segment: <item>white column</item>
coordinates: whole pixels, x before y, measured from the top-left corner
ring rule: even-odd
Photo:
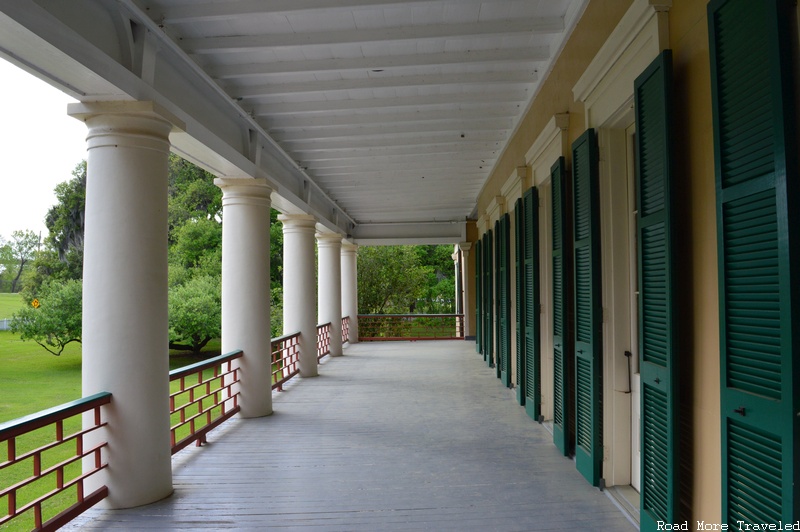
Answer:
[[[315,239],[315,218],[310,215],[281,215],[277,218],[283,223],[284,240],[283,245],[283,300],[284,334],[301,333],[300,340],[299,372],[301,377],[313,377],[318,375],[316,343],[316,318]]]
[[[239,394],[240,416],[247,418],[266,416],[272,414],[270,306],[270,225],[271,189],[264,179],[228,177],[214,180],[223,193],[222,288],[222,352],[227,353],[239,349],[243,350],[243,357],[239,359]]]
[[[169,134],[174,124],[181,128],[179,120],[151,102],[102,102],[69,104],[69,114],[86,122],[88,129],[88,155],[84,245],[82,360],[82,392],[84,396],[104,391],[112,393],[112,403],[104,410],[109,429],[87,436],[85,443],[87,449],[101,439],[107,439],[106,457],[110,466],[87,480],[86,492],[90,493],[105,483],[110,494],[101,504],[107,508],[124,508],[146,504],[167,497],[172,491],[168,396],[167,205]]]
[[[357,252],[358,246],[354,244],[343,243],[341,250],[341,312],[342,316],[349,316],[349,343],[358,343],[358,298],[357,275]]]
[[[461,274],[462,302],[463,304],[462,311],[464,315],[464,338],[474,335],[472,317],[475,311],[474,291],[470,289],[474,284],[475,275],[474,270],[471,266],[472,262],[469,257],[472,243],[468,242],[462,242],[458,244],[461,252]]]
[[[318,271],[319,289],[318,320],[319,324],[331,322],[330,353],[331,357],[342,355],[342,311],[341,258],[342,238],[339,234],[319,233],[317,237],[319,267]]]

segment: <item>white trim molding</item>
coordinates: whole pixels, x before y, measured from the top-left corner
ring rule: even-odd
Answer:
[[[573,88],[573,94],[576,100],[585,103],[586,121],[587,127],[598,127],[604,124],[625,102],[631,94],[635,77],[644,70],[661,51],[669,47],[668,11],[672,4],[672,0],[634,0],[633,4],[601,48]]]

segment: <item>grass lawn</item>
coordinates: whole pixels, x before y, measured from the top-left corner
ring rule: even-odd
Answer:
[[[0,293],[0,319],[11,318],[13,314],[22,308],[25,303],[19,294],[4,293]]]
[[[34,342],[23,342],[14,334],[9,331],[0,331],[0,423],[24,416],[77,399],[81,398],[81,344],[69,344],[61,356],[53,356]],[[46,427],[17,440],[17,454],[46,444],[54,439],[54,427]],[[30,460],[12,467],[0,469],[0,491],[18,481],[30,475],[32,466]],[[17,507],[49,491],[55,486],[54,474],[19,491]],[[74,494],[68,492],[45,503],[45,520],[51,517],[75,501]],[[74,444],[61,446],[44,453],[42,467],[49,467],[72,455]],[[0,526],[0,530],[30,530],[33,526],[33,514],[29,513],[4,526]],[[196,362],[199,358],[184,354],[175,353],[170,356],[170,370]],[[80,428],[80,415],[65,421],[65,434],[71,434]],[[209,344],[203,352],[203,358],[219,354],[220,344],[217,340]],[[79,473],[80,465],[76,463],[67,467],[65,477],[72,478]],[[0,442],[0,462],[5,459],[8,444]],[[7,497],[0,497],[0,508],[7,508]],[[1,298],[0,305],[7,299]]]

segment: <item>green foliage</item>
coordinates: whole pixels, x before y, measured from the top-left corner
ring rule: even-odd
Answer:
[[[173,238],[176,234],[176,230],[191,220],[203,219],[220,221],[222,213],[222,192],[213,182],[213,175],[174,154],[170,154],[169,163],[169,187],[168,214],[170,234],[170,243],[174,242]]]
[[[38,309],[31,305],[25,307],[14,315],[11,324],[11,331],[19,334],[22,341],[33,340],[53,355],[59,356],[68,344],[81,341],[82,289],[82,282],[76,280],[60,281],[48,280],[41,286]]]
[[[169,349],[190,350],[196,355],[210,340],[221,337],[221,285],[219,277],[204,275],[193,277],[183,284],[170,288],[169,293]]]
[[[47,211],[45,222],[50,234],[45,238],[43,248],[37,253],[32,265],[22,277],[22,294],[28,300],[38,297],[42,286],[48,280],[82,280],[84,237],[86,183],[87,179],[87,163],[83,159],[72,172],[73,179],[57,184],[54,190],[58,202]]]
[[[73,179],[57,184],[54,190],[58,203],[49,209],[45,218],[45,224],[49,231],[47,242],[52,249],[58,253],[58,258],[63,262],[76,261],[80,264],[72,268],[78,271],[82,270],[83,245],[84,241],[87,165],[86,160],[82,160],[75,168],[72,173]]]
[[[171,264],[176,264],[186,268],[195,268],[202,265],[209,268],[209,261],[216,263],[218,270],[221,259],[222,227],[220,223],[214,220],[201,218],[187,221],[182,225],[175,228],[172,235],[173,243],[170,247],[170,254]]]
[[[24,271],[28,269],[35,256],[40,243],[39,236],[31,230],[18,230],[11,233],[11,240],[3,245],[3,250],[0,254],[4,260],[3,270],[8,272],[7,274],[10,281],[10,292],[18,292],[20,287],[20,279]]]
[[[380,246],[360,247],[358,255],[358,284],[359,312],[366,314],[443,313],[453,313],[455,309],[455,289],[454,266],[452,258],[453,247],[445,245],[422,245],[420,246]]]
[[[430,268],[421,264],[420,258],[414,246],[366,246],[359,249],[358,262],[359,312],[373,314],[415,312],[416,300],[421,297],[424,291]]]

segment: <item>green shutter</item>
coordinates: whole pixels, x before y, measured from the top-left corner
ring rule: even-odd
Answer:
[[[574,339],[575,364],[576,460],[577,469],[592,485],[598,486],[601,478],[602,452],[602,347],[601,343],[602,319],[600,276],[599,201],[598,149],[594,129],[589,129],[575,141],[572,148],[573,160],[573,189],[574,279],[574,302],[575,316]]]
[[[669,121],[671,116],[672,56],[670,50],[666,50],[635,80],[634,91],[636,122],[636,169],[638,264],[640,284],[639,301],[639,343],[641,386],[641,486],[640,524],[642,532],[658,530],[658,522],[677,522],[677,417],[677,392],[678,378],[673,350],[675,345],[673,327],[673,245],[671,217],[671,129]]]
[[[554,375],[554,393],[553,436],[556,447],[565,455],[571,453],[571,442],[569,426],[569,418],[572,407],[572,399],[569,394],[570,366],[568,359],[571,352],[567,339],[568,335],[567,290],[566,260],[568,253],[566,248],[568,235],[566,215],[567,211],[565,185],[565,159],[561,157],[551,168],[552,209],[553,325]]]
[[[794,64],[792,51],[797,43],[790,27],[796,18],[796,5],[788,0],[730,0],[713,2],[708,5],[717,203],[717,240],[719,269],[722,462],[722,519],[733,528],[735,524],[793,523],[800,519],[799,462],[796,455],[798,440],[798,368],[792,356],[800,347],[791,327],[800,298],[797,273],[800,232],[798,228],[798,191]]]
[[[496,220],[494,227],[494,274],[492,279],[495,297],[494,302],[494,323],[493,321],[495,343],[494,356],[492,362],[492,366],[498,379],[501,375],[501,356],[503,337],[501,327],[501,301],[503,296],[502,289],[500,282],[502,266],[500,252],[503,240],[500,221]]]
[[[511,386],[511,310],[510,287],[509,248],[510,217],[506,213],[495,223],[496,245],[497,276],[494,281],[497,288],[497,355],[496,366],[497,376],[507,386]]]
[[[516,396],[519,404],[524,406],[526,394],[525,381],[526,362],[525,357],[525,335],[524,326],[525,320],[524,316],[525,304],[524,269],[524,212],[523,201],[520,197],[515,203],[514,215],[515,231],[515,279],[516,301],[515,313],[516,333],[516,364],[517,368],[516,377]]]
[[[523,230],[524,236],[523,255],[523,281],[522,285],[524,290],[523,303],[519,306],[524,307],[523,315],[524,319],[524,337],[525,399],[526,411],[531,418],[541,422],[541,380],[540,347],[540,299],[538,217],[538,190],[534,187],[524,193],[523,200]]]
[[[493,332],[493,302],[494,298],[493,289],[493,244],[492,231],[488,230],[484,237],[484,294],[485,298],[484,305],[484,358],[488,366],[492,366],[494,353],[493,345],[494,341]]]
[[[481,242],[480,239],[476,241],[474,254],[475,260],[475,282],[476,304],[476,311],[475,315],[476,323],[476,352],[481,353],[482,349],[482,312],[483,308],[482,303],[482,263],[481,265],[482,254]]]

